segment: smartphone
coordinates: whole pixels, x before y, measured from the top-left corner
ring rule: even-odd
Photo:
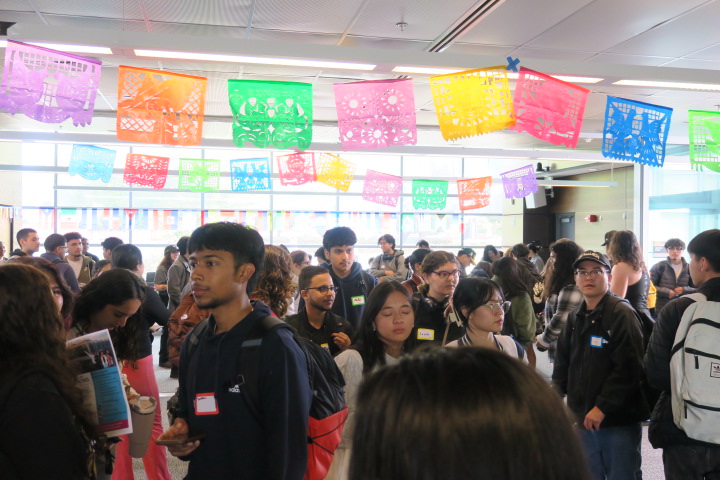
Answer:
[[[199,434],[187,435],[180,435],[165,439],[157,439],[156,442],[157,445],[170,446],[174,446],[181,445],[203,439],[207,437],[207,434],[203,433],[197,433]]]

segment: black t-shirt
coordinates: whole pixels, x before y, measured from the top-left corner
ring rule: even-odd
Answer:
[[[303,310],[299,313],[285,318],[285,321],[296,329],[301,337],[308,339],[324,348],[328,349],[333,357],[341,352],[340,348],[334,343],[332,333],[344,333],[348,335],[352,341],[355,331],[350,322],[328,311],[325,316],[325,320],[321,328],[317,329],[311,325],[308,319],[306,311]]]

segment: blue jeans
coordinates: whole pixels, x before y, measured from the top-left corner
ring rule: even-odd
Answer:
[[[642,431],[641,422],[627,426],[602,428],[598,431],[592,432],[581,428],[580,433],[587,459],[589,468],[595,480],[642,480],[641,463],[641,443]]]

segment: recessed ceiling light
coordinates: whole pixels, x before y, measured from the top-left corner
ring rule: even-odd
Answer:
[[[450,74],[465,71],[471,69],[443,68],[436,67],[402,66],[397,66],[391,71],[398,73],[413,73],[417,74],[438,75]]]
[[[680,89],[697,90],[720,91],[720,84],[704,84],[696,83],[674,82],[655,81],[633,80],[629,80],[620,80],[613,83],[614,85],[635,86],[648,87],[667,88]]]
[[[58,44],[26,41],[24,43],[68,53],[77,53],[100,54],[112,55],[113,53],[111,49],[107,47],[97,46],[65,44]],[[0,48],[4,48],[7,47],[7,40],[0,40]]]
[[[135,49],[135,55],[142,57],[148,57],[208,61],[238,63],[291,66],[319,68],[326,68],[369,71],[375,69],[376,65],[372,64],[367,64],[318,60],[310,60],[287,58],[263,57],[255,57],[235,55],[213,54],[201,53]]]
[[[604,80],[605,78],[576,76],[546,74],[559,80],[564,81],[570,83],[582,83],[593,84],[598,83]],[[515,79],[519,78],[519,73],[512,72],[508,72],[507,76],[510,79]]]

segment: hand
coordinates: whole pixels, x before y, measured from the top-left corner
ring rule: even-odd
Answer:
[[[683,295],[684,292],[682,291],[684,290],[683,287],[677,287],[674,289],[674,293],[679,296]]]
[[[386,276],[391,276],[395,274],[395,272],[391,270],[385,270],[385,272],[384,272]]]
[[[541,340],[542,334],[538,334],[536,338],[535,348],[540,352],[544,352],[548,350],[550,346],[546,346]]]
[[[160,440],[170,439],[177,436],[189,434],[189,427],[186,421],[181,418],[177,418],[169,429],[161,434],[157,439]],[[178,457],[186,456],[193,452],[200,444],[199,440],[196,441],[167,447],[171,455]]]
[[[596,406],[588,412],[583,422],[584,428],[590,431],[596,431],[600,429],[600,426],[606,415]]]
[[[675,297],[676,295],[675,296],[675,292],[674,290],[670,290],[668,293],[668,297],[671,299]]]
[[[342,332],[336,333],[331,334],[333,341],[340,349],[344,351],[351,345],[351,341],[348,335]]]

